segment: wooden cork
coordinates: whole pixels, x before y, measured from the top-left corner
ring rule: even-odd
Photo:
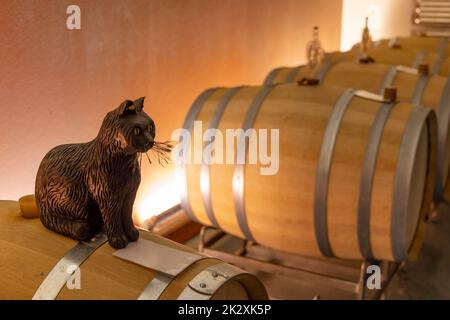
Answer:
[[[396,101],[397,95],[397,91],[396,87],[388,86],[387,85],[384,89],[383,97],[384,101],[391,102],[392,102]]]
[[[35,196],[33,195],[28,195],[24,196],[19,199],[19,203],[22,217],[30,219],[38,218],[39,216],[38,208],[37,208]]]
[[[297,84],[300,86],[315,86],[319,85],[320,82],[319,79],[313,78],[302,78],[302,79],[297,81]]]
[[[428,76],[429,72],[429,68],[428,64],[420,64],[418,67],[418,72],[420,76]]]

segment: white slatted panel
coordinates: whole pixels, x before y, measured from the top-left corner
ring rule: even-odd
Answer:
[[[450,0],[416,0],[416,6],[415,11],[413,17],[413,22],[415,26],[415,29],[422,33],[424,33],[428,36],[450,36]]]

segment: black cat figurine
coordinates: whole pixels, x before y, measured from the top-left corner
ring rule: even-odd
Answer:
[[[60,145],[49,151],[41,162],[37,175],[35,189],[36,199],[41,221],[49,229],[77,240],[86,240],[104,228],[110,245],[117,249],[126,247],[129,242],[137,241],[139,234],[132,221],[132,208],[141,178],[139,156],[152,148],[155,143],[155,123],[143,110],[144,97],[134,101],[126,100],[117,108],[106,115],[96,139],[86,143]]]

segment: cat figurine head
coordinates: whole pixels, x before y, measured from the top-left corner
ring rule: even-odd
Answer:
[[[111,149],[117,152],[122,152],[128,154],[133,154],[146,152],[153,147],[156,131],[154,122],[143,110],[145,96],[134,101],[126,100],[119,105],[119,107],[108,113],[104,119],[100,132],[99,137],[104,143],[111,145]]]

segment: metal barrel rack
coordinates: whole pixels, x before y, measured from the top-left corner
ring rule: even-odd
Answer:
[[[261,246],[253,242],[236,238],[214,228],[205,226],[201,229],[198,246],[198,251],[220,259],[255,274],[264,282],[272,299],[344,299],[371,300],[383,299],[385,291],[394,276],[401,266],[399,263],[386,261],[354,261],[324,258],[312,258],[285,253]],[[372,265],[379,266],[381,273],[381,288],[369,289],[366,283],[371,274],[367,273],[367,268]],[[228,244],[224,250],[224,242],[235,242],[234,249],[230,249]]]

